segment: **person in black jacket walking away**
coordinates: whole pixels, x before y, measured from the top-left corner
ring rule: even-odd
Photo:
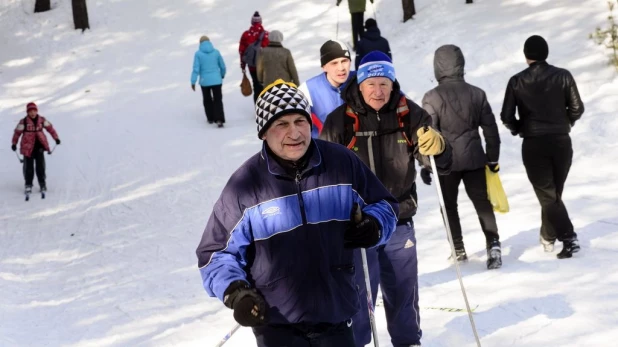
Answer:
[[[358,44],[356,51],[355,66],[356,70],[358,70],[360,62],[367,53],[374,51],[379,51],[384,53],[392,60],[392,56],[388,40],[382,37],[376,21],[374,18],[370,18],[365,21],[365,30],[366,30]]]
[[[476,210],[486,240],[487,258],[487,269],[495,269],[501,267],[501,248],[496,220],[492,205],[488,199],[485,172],[486,164],[494,173],[499,170],[498,164],[500,145],[499,133],[493,113],[483,90],[466,82],[464,78],[465,59],[460,48],[454,45],[444,45],[436,50],[434,57],[434,72],[439,85],[426,93],[422,101],[423,107],[432,117],[434,127],[441,132],[453,148],[453,164],[449,175],[439,177],[446,210],[455,248],[457,261],[467,260],[457,205],[459,183],[463,181],[466,191]],[[431,184],[430,169],[422,168],[421,177],[426,184]],[[487,153],[483,149],[479,128],[483,130]]]
[[[570,72],[564,69],[549,65],[546,61],[549,51],[547,42],[541,36],[533,35],[527,39],[524,45],[524,54],[529,67],[511,78],[508,83],[505,95],[501,116],[502,121],[513,135],[519,135],[523,138],[522,156],[527,175],[534,189],[542,209],[541,218],[540,240],[546,252],[551,252],[556,239],[563,242],[563,250],[557,254],[558,259],[569,258],[580,249],[577,236],[561,197],[572,161],[573,151],[569,132],[576,121],[580,119],[584,111],[584,105],[580,98],[576,84]],[[519,118],[514,117],[517,108]]]

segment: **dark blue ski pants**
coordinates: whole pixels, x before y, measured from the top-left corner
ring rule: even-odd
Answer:
[[[367,254],[372,291],[372,296],[375,303],[379,283],[381,288],[389,334],[394,347],[402,347],[420,343],[422,332],[420,328],[420,318],[418,302],[418,270],[416,241],[413,221],[402,225],[398,225],[389,242],[384,246],[368,249]],[[362,347],[371,342],[371,329],[366,302],[366,287],[360,250],[356,250],[355,255],[356,279],[359,290],[361,309],[353,318],[353,325],[356,347]]]

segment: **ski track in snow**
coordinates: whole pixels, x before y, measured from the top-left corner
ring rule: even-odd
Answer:
[[[235,325],[230,311],[203,291],[194,252],[214,202],[234,169],[259,150],[250,98],[241,97],[237,42],[255,8],[261,12],[266,29],[284,32],[284,45],[292,51],[302,81],[319,73],[319,46],[335,35],[339,18],[338,39],[350,43],[350,20],[345,2],[337,8],[332,0],[273,2],[254,0],[250,9],[241,0],[167,1],[88,1],[91,32],[72,31],[70,1],[53,1],[51,12],[29,15],[35,0],[6,0],[0,3],[0,132],[0,310],[0,346],[212,346]],[[580,237],[582,251],[569,260],[557,261],[554,254],[544,254],[537,242],[541,211],[521,165],[520,139],[511,137],[502,125],[501,177],[509,198],[511,213],[497,216],[503,245],[503,268],[487,272],[484,242],[477,218],[461,187],[460,214],[470,261],[461,265],[464,281],[476,323],[483,346],[613,346],[618,336],[618,267],[615,260],[618,253],[618,182],[614,173],[618,167],[618,122],[614,116],[618,99],[617,73],[605,64],[606,52],[586,37],[597,25],[605,26],[606,3],[594,0],[478,0],[472,5],[446,0],[416,0],[417,16],[407,23],[401,23],[401,5],[378,0],[374,4],[382,34],[390,41],[398,77],[405,93],[418,103],[426,91],[434,87],[433,53],[441,44],[459,44],[466,58],[466,80],[484,89],[498,119],[507,78],[524,69],[523,41],[534,33],[549,39],[551,63],[572,71],[587,109],[573,130],[574,162],[563,197]],[[446,259],[449,253],[433,187],[418,184],[420,208],[415,220],[418,242],[420,307],[465,307],[454,268]],[[37,193],[24,203],[21,169],[9,145],[15,123],[24,116],[25,103],[34,100],[59,133],[62,143],[47,160],[48,194],[44,201]],[[207,34],[223,55],[228,69],[223,87],[227,125],[220,130],[206,124],[199,94],[188,89],[192,58],[201,34]],[[475,346],[466,312],[421,311],[424,346]],[[225,346],[256,346],[250,329],[240,329]],[[383,308],[378,306],[376,314],[381,345],[390,345]],[[364,17],[374,17],[370,3]]]

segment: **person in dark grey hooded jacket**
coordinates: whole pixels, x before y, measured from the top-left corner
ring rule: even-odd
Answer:
[[[483,90],[464,81],[464,70],[465,60],[461,49],[454,45],[444,45],[436,50],[434,58],[434,72],[439,85],[425,94],[422,103],[424,109],[432,116],[433,126],[438,129],[453,147],[453,161],[451,174],[439,177],[458,262],[467,259],[457,207],[458,188],[462,179],[468,195],[472,201],[478,215],[482,230],[485,235],[488,258],[487,265],[488,269],[501,267],[501,254],[498,230],[492,206],[488,199],[485,172],[486,164],[494,173],[499,170],[498,164],[500,145],[499,134],[494,115]],[[430,168],[421,170],[421,177],[426,184],[431,184]],[[482,129],[486,144],[486,153],[483,148],[478,128]]]

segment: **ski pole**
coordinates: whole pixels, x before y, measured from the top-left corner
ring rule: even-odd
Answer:
[[[465,289],[463,282],[461,273],[459,265],[455,255],[456,254],[455,250],[452,236],[450,226],[446,212],[445,206],[442,193],[441,186],[439,180],[437,168],[435,162],[434,156],[429,156],[432,169],[432,171],[436,177],[435,182],[438,198],[440,206],[442,212],[443,220],[447,233],[448,240],[451,247],[452,256],[455,261],[455,265],[458,278],[468,314],[471,325],[476,341],[478,347],[482,347],[481,346],[480,340],[475,326],[474,319],[472,315],[472,311],[470,307]]]
[[[376,327],[374,310],[370,280],[367,257],[365,248],[360,248],[361,254],[367,295],[366,297],[369,316],[372,332],[374,344],[375,347],[379,347],[378,335]],[[362,214],[360,206],[356,204],[356,209],[354,217],[356,223],[360,223],[362,219]]]
[[[49,153],[51,155],[54,151],[57,146],[57,144],[56,144]]]
[[[373,339],[375,347],[379,347],[378,335],[376,325],[374,312],[372,295],[371,288],[368,266],[367,257],[365,248],[361,248],[361,254],[366,287],[367,289],[367,303]]]
[[[340,7],[336,6],[337,17],[336,26],[336,39],[338,40],[339,24],[339,12],[338,8]]]
[[[224,337],[215,347],[220,347],[224,345],[231,337],[241,326],[241,325],[237,323]]]
[[[20,162],[21,163],[25,162],[24,161],[19,155],[16,151],[15,153],[17,157]]]
[[[376,21],[377,23],[377,18],[374,5],[373,1],[370,1],[373,13],[374,18]]]

